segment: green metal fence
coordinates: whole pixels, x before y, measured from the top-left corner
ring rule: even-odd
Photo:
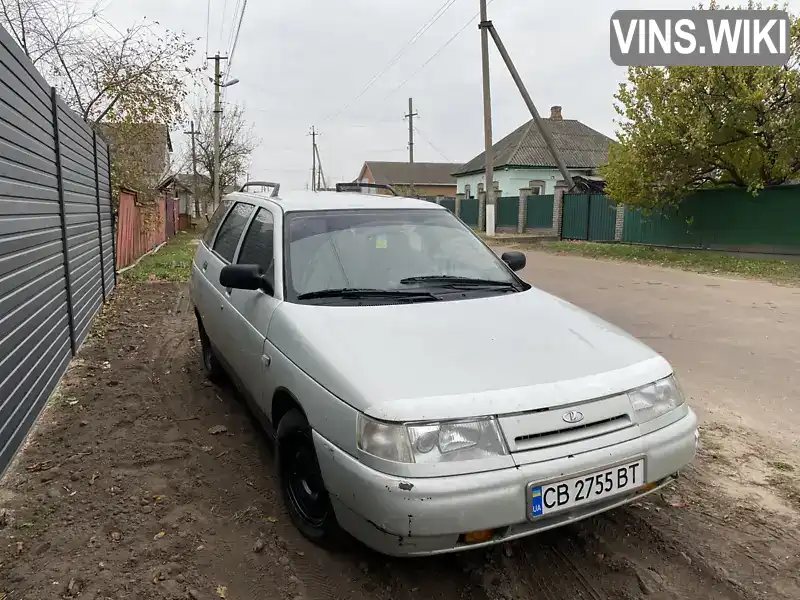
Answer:
[[[531,195],[526,198],[526,213],[525,228],[553,228],[554,195]]]
[[[478,210],[479,208],[478,199],[474,198],[470,199],[461,199],[461,213],[460,218],[467,224],[476,228],[478,224]]]
[[[496,226],[503,228],[515,228],[518,226],[519,214],[519,195],[512,197],[501,197],[497,199],[497,203]]]
[[[616,204],[609,200],[602,194],[564,194],[563,203],[562,239],[601,241],[613,241],[615,237],[616,213]]]
[[[589,195],[589,241],[612,241],[615,239],[616,217],[616,204],[607,198],[604,194]]]
[[[456,198],[446,198],[441,200],[441,206],[445,207],[446,208],[452,212],[455,213],[456,202]]]
[[[627,209],[621,239],[626,242],[659,245],[710,248],[722,248],[793,252],[800,249],[800,185],[787,185],[764,189],[756,197],[742,189],[703,190],[686,199],[677,206],[645,212],[640,209]]]

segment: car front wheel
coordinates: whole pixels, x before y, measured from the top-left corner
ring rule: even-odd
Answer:
[[[328,496],[317,459],[309,425],[303,414],[298,409],[293,409],[283,416],[278,424],[276,435],[276,459],[283,499],[286,508],[293,523],[303,535],[313,542],[325,546],[330,546],[333,541],[341,540],[341,533]]]

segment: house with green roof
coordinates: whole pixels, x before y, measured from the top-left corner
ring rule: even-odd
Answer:
[[[531,188],[533,194],[554,195],[556,187],[566,185],[548,148],[534,120],[530,120],[495,144],[493,148],[495,189],[500,191],[502,196],[517,196],[520,189]],[[561,106],[552,106],[549,118],[543,118],[544,123],[550,130],[556,146],[572,176],[587,181],[599,179],[598,168],[606,163],[612,139],[576,120],[563,119]],[[455,174],[458,194],[463,194],[465,198],[476,198],[485,188],[485,153],[481,153],[465,164]]]

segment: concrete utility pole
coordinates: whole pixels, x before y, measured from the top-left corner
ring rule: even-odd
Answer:
[[[405,116],[409,122],[409,140],[408,144],[409,152],[409,164],[414,165],[414,134],[413,121],[414,117],[419,115],[413,109],[413,98],[409,98],[408,101],[409,112]],[[414,194],[413,166],[409,170],[410,180],[410,191],[413,196]]]
[[[487,6],[487,0],[480,0],[480,19],[482,70],[483,105],[484,113],[485,161],[485,213],[486,217],[485,228],[487,235],[495,235],[495,224],[494,171],[493,157],[491,101],[489,63],[489,53],[488,28],[492,25],[488,19]],[[484,223],[481,223],[484,212],[479,206],[479,230]]]
[[[318,167],[317,178],[317,190],[326,190],[328,186],[324,175],[323,168],[318,146],[317,144],[315,154]]]
[[[194,121],[191,121],[191,126],[190,131],[186,131],[183,133],[191,136],[192,154],[193,179],[192,192],[194,199],[195,213],[198,218],[201,216],[200,208],[200,204],[197,187],[197,169],[196,148],[195,139],[199,132],[195,130]]]
[[[318,134],[313,125],[309,134],[312,138],[312,168],[311,187],[312,191],[317,191],[316,174],[317,170],[316,165],[317,154],[316,137]]]
[[[219,206],[220,199],[220,119],[222,110],[220,100],[220,92],[222,85],[220,64],[222,60],[228,59],[217,54],[213,57],[207,57],[215,61],[214,91],[215,95],[214,124],[214,168],[213,193],[214,207]]]

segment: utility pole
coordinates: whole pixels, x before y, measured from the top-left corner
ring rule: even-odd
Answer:
[[[318,166],[318,180],[317,189],[326,190],[328,186],[324,175],[321,158],[319,153],[319,149],[317,144],[315,153]],[[321,181],[321,187],[319,186]]]
[[[492,23],[488,20],[487,5],[487,0],[480,0],[480,20],[482,68],[482,79],[484,122],[485,152],[485,218],[485,230],[488,235],[495,235],[495,207],[493,170],[494,171],[493,157],[491,101],[489,63],[489,53],[488,28]],[[484,212],[479,206],[479,229],[483,229],[482,217]]]
[[[195,137],[200,133],[194,129],[194,121],[191,121],[191,126],[190,131],[184,131],[184,134],[191,135],[192,156],[193,178],[192,192],[194,199],[195,213],[198,218],[201,216],[200,209],[200,204],[197,187],[197,167],[196,150]]]
[[[220,92],[222,85],[220,64],[222,60],[227,60],[227,57],[222,57],[217,53],[214,57],[206,57],[215,61],[214,91],[215,97],[214,122],[214,160],[213,199],[215,208],[220,205],[220,124],[221,113]]]
[[[316,176],[317,172],[316,163],[317,155],[316,136],[319,135],[312,124],[311,130],[309,134],[312,138],[312,168],[311,187],[312,191],[317,191],[317,187]]]
[[[409,174],[411,179],[410,186],[411,195],[414,195],[413,167],[414,161],[414,156],[413,152],[414,146],[414,135],[413,121],[414,117],[419,115],[413,109],[413,98],[409,98],[408,101],[409,112],[405,116],[409,121],[409,140],[408,144],[409,152],[409,163],[411,166],[409,170]]]

